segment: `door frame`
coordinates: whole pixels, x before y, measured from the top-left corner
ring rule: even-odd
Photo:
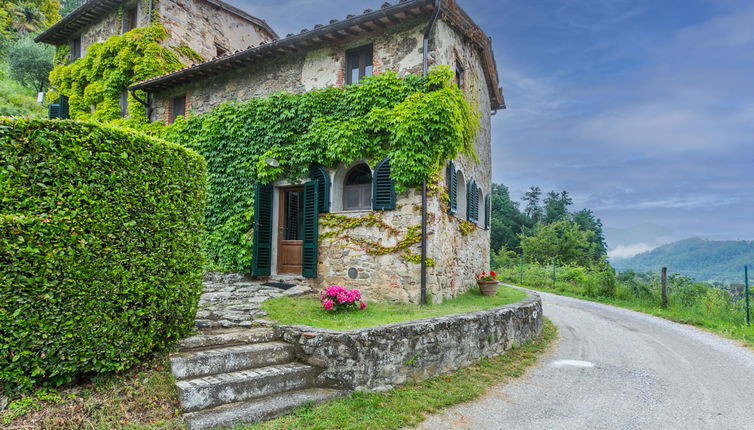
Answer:
[[[275,265],[276,274],[291,274],[281,272],[281,262],[280,253],[281,255],[284,234],[285,222],[284,218],[285,214],[285,193],[289,191],[301,191],[301,198],[303,202],[303,197],[304,185],[291,185],[289,186],[285,186],[275,187],[278,207],[277,214],[277,228],[275,232],[276,236]],[[303,268],[299,272],[293,274],[301,276]],[[301,242],[301,246],[303,249],[303,240],[295,241],[296,242]]]

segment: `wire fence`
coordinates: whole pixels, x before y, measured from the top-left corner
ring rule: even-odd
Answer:
[[[666,280],[667,304],[663,300],[661,271],[639,273],[631,271],[616,273],[608,265],[591,267],[559,265],[555,258],[547,264],[527,261],[523,256],[517,259],[510,258],[503,262],[498,261],[498,280],[536,289],[549,290],[564,294],[610,302],[620,302],[642,310],[649,310],[657,314],[667,314],[677,320],[694,324],[739,327],[751,327],[751,312],[749,308],[752,299],[748,281],[748,268],[741,267],[741,283],[719,283],[699,282],[690,277],[674,273],[669,275]],[[751,336],[754,340],[754,329]]]

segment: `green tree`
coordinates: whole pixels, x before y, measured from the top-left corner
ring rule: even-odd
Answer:
[[[540,205],[540,200],[542,192],[539,187],[532,186],[524,195],[523,200],[527,203],[525,209],[525,214],[535,223],[541,221],[543,215],[543,211]]]
[[[47,87],[49,82],[48,79],[49,72],[53,69],[52,58],[55,50],[51,46],[36,43],[29,37],[24,37],[11,44],[8,50],[7,60],[11,77],[24,86],[37,92],[43,92]]]
[[[574,202],[567,191],[562,191],[558,193],[554,191],[550,191],[544,201],[544,222],[547,224],[555,222],[563,219],[567,219],[569,215],[568,209]]]
[[[527,216],[520,211],[518,202],[511,201],[509,190],[505,185],[499,184],[492,184],[491,202],[492,206],[491,229],[491,250],[496,251],[502,248],[520,253],[520,241],[519,236],[523,231],[524,227],[530,226],[530,222]]]
[[[591,239],[595,252],[594,257],[596,261],[607,256],[607,247],[603,230],[603,225],[600,219],[595,217],[592,211],[588,209],[583,209],[572,214],[571,219],[578,225],[580,229],[593,232],[594,234]]]
[[[588,267],[600,262],[594,258],[594,245],[591,239],[594,233],[580,229],[576,223],[566,219],[549,224],[539,224],[533,234],[520,236],[522,250],[529,261],[535,261],[542,264],[549,264],[553,257],[557,259],[558,264],[570,264]]]

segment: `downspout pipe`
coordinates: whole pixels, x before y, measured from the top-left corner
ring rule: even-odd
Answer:
[[[420,304],[425,305],[427,301],[426,291],[427,281],[427,267],[426,263],[427,255],[427,180],[425,179],[422,184],[421,232],[421,246],[420,279],[421,291]],[[429,24],[424,34],[423,43],[423,76],[427,76],[429,65],[429,41],[430,37],[440,13],[441,9],[442,0],[435,0],[434,11]]]

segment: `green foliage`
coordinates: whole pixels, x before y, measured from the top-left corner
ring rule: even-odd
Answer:
[[[60,17],[59,13],[60,5],[59,1],[55,0],[0,0],[0,36],[4,39],[12,39],[42,30],[57,21]]]
[[[602,223],[588,208],[571,214],[568,209],[573,203],[568,191],[550,192],[541,203],[542,190],[538,187],[531,187],[521,199],[527,204],[522,212],[519,208],[519,203],[511,200],[508,188],[503,185],[492,184],[491,255],[494,259],[498,250],[497,257],[502,263],[511,257],[507,252],[524,253],[528,257],[546,264],[555,256],[563,264],[600,265],[607,255]]]
[[[754,346],[754,327],[747,327],[745,321],[745,298],[742,292],[725,289],[721,285],[695,281],[692,278],[675,273],[668,276],[668,308],[661,307],[661,292],[659,271],[638,273],[630,271],[617,274],[606,264],[588,267],[572,266],[557,266],[554,284],[552,266],[535,264],[527,261],[522,282],[518,265],[499,267],[497,271],[499,279],[519,285],[570,296],[608,303],[653,314],[679,322],[700,326],[725,336],[745,342],[750,346]]]
[[[56,385],[72,381],[78,374],[124,370],[155,349],[165,348],[191,330],[201,289],[201,243],[205,177],[203,159],[191,150],[132,132],[85,122],[14,119],[1,119],[0,126],[0,265],[4,268],[0,275],[0,388],[6,391],[27,390],[35,384]]]
[[[593,232],[583,230],[574,222],[565,219],[549,224],[539,224],[533,234],[529,236],[520,236],[522,252],[529,260],[546,264],[554,258],[561,264],[572,264],[588,266],[600,261],[595,259],[594,245],[591,240]]]
[[[67,65],[63,64],[56,66],[50,74],[50,84],[63,94],[69,97],[70,114],[72,119],[87,120],[91,119],[104,122],[115,121],[121,119],[119,101],[121,92],[128,86],[133,83],[180,69],[183,65],[176,54],[172,49],[161,46],[160,42],[164,41],[169,35],[163,25],[156,21],[148,26],[134,29],[122,35],[113,35],[103,42],[89,46],[85,56]],[[129,93],[128,100],[128,125],[137,126],[146,123],[145,108]],[[144,94],[140,93],[139,97],[144,99]]]
[[[48,45],[35,43],[31,37],[24,37],[11,44],[8,49],[7,58],[10,74],[12,78],[26,87],[39,92],[45,91],[48,84],[48,76],[53,67],[52,61],[53,51],[55,49]]]
[[[0,116],[16,116],[41,117],[45,115],[45,108],[39,103],[37,103],[32,91],[24,87],[12,80],[4,77],[0,70]]]
[[[170,46],[178,55],[183,57],[193,63],[199,63],[204,61],[204,58],[198,53],[191,48],[186,43],[182,43],[176,46]]]
[[[206,157],[209,173],[206,250],[210,261],[228,271],[248,270],[251,265],[251,248],[249,244],[253,213],[254,182],[267,183],[286,177],[294,182],[308,174],[309,167],[315,162],[329,168],[363,159],[375,164],[386,156],[391,158],[391,174],[399,190],[419,184],[440,170],[446,160],[465,154],[473,157],[473,140],[478,126],[477,113],[452,82],[452,72],[446,67],[433,68],[428,77],[409,75],[403,80],[391,71],[366,79],[361,84],[337,88],[328,88],[301,94],[278,93],[268,97],[222,104],[209,113],[178,120],[161,132],[164,138],[194,148]],[[271,158],[278,160],[280,165],[272,166],[265,161]]]
[[[619,259],[610,262],[619,270],[658,271],[663,265],[673,272],[677,272],[704,281],[737,282],[743,282],[743,265],[750,265],[750,278],[754,280],[754,241],[711,241],[698,238],[690,238],[661,246],[652,250],[627,259]]]
[[[499,184],[492,184],[491,202],[492,206],[491,231],[491,251],[499,250],[503,247],[508,250],[520,252],[520,242],[519,235],[523,233],[526,228],[531,227],[532,222],[525,214],[520,211],[518,202],[512,201],[507,187]]]

